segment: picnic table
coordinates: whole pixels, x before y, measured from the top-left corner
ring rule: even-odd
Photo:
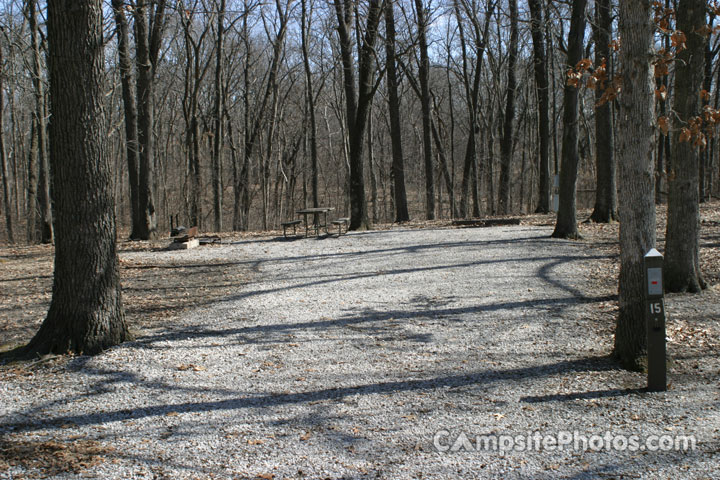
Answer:
[[[315,230],[315,236],[319,236],[320,229],[324,227],[326,234],[329,234],[328,230],[327,213],[335,209],[332,207],[315,207],[313,208],[306,208],[297,210],[296,214],[303,215],[305,228],[305,236],[307,237],[310,231],[311,227]],[[308,215],[313,215],[313,220],[312,225],[308,223]],[[320,216],[323,215],[322,222],[320,222]]]

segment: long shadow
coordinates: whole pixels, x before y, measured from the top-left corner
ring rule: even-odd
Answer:
[[[26,432],[41,429],[59,429],[67,425],[85,426],[102,424],[111,421],[135,420],[144,418],[164,416],[171,412],[182,413],[198,413],[214,411],[226,411],[246,409],[263,409],[286,405],[299,405],[322,401],[332,401],[358,395],[396,394],[405,392],[430,391],[449,388],[480,387],[504,381],[520,381],[524,379],[578,372],[614,370],[618,367],[603,357],[593,357],[549,364],[504,370],[486,370],[464,375],[451,375],[403,381],[392,381],[290,393],[268,393],[215,401],[197,402],[188,402],[136,408],[124,408],[108,411],[74,415],[64,415],[45,419],[40,423],[13,422],[5,421],[0,424],[0,431]]]
[[[497,311],[546,306],[561,307],[571,305],[610,301],[617,297],[613,295],[578,299],[570,298],[533,299],[464,307],[417,310],[374,310],[350,314],[339,318],[293,323],[280,323],[221,329],[187,329],[164,332],[156,335],[148,335],[137,340],[135,344],[149,346],[160,341],[183,340],[189,338],[226,338],[236,335],[241,343],[282,343],[277,340],[278,334],[312,329],[324,331],[334,328],[344,328],[361,325],[376,326],[377,330],[382,328],[377,324],[391,320],[424,320],[473,315]],[[418,341],[424,342],[428,340],[418,337]],[[283,340],[292,343],[296,340]]]
[[[580,290],[553,277],[550,272],[556,267],[569,262],[584,261],[605,258],[601,255],[592,256],[563,255],[554,257],[542,256],[475,261],[456,264],[412,267],[380,271],[372,270],[358,273],[303,276],[292,275],[291,279],[299,283],[258,290],[248,290],[239,294],[206,301],[195,301],[194,307],[240,301],[260,295],[267,295],[342,282],[423,272],[432,272],[450,269],[467,268],[503,263],[545,262],[536,275],[547,283],[570,293],[571,298],[534,299],[453,309],[406,312],[395,312],[391,314],[404,318],[437,315],[447,316],[468,314],[490,311],[547,305],[561,306],[576,303],[590,303],[610,300],[615,297],[605,297],[586,298]],[[257,270],[264,263],[280,262],[301,263],[309,260],[326,259],[339,259],[360,262],[367,259],[368,255],[399,254],[411,254],[433,249],[462,248],[479,248],[492,244],[501,244],[529,242],[535,244],[546,241],[554,244],[558,240],[550,240],[544,237],[529,236],[507,240],[497,240],[465,242],[444,242],[429,244],[419,244],[364,251],[344,252],[249,261],[245,262],[227,262],[228,267],[251,262]],[[320,329],[362,323],[376,322],[388,318],[387,315],[368,317],[363,315],[354,318],[293,324],[281,324],[220,330],[210,329],[187,331],[175,331],[143,338],[139,340],[145,345],[161,340],[169,340],[185,338],[189,336],[204,337],[231,335],[245,336],[255,333],[266,333],[309,328]]]
[[[309,287],[315,287],[341,281],[352,281],[371,277],[399,275],[414,273],[439,271],[458,268],[464,268],[503,263],[526,262],[549,260],[555,260],[547,268],[543,267],[540,272],[550,283],[560,287],[574,295],[582,297],[582,293],[570,286],[563,286],[561,282],[555,280],[551,280],[547,271],[553,267],[566,262],[590,260],[604,258],[603,256],[565,256],[561,257],[543,257],[517,258],[494,260],[482,260],[457,264],[440,265],[425,267],[402,268],[390,270],[384,270],[380,272],[376,270],[344,275],[334,275],[329,278],[325,278],[314,276],[314,281],[285,286],[280,286],[263,290],[250,290],[222,301],[237,301],[263,294],[269,294]]]
[[[17,277],[15,278],[0,279],[0,283],[5,283],[16,282],[36,280],[44,279],[46,280],[54,278],[52,275],[34,275],[30,276]]]
[[[514,238],[508,239],[486,240],[441,242],[428,244],[426,243],[368,250],[359,249],[347,252],[339,252],[292,256],[272,257],[261,260],[249,260],[245,262],[236,262],[240,265],[248,263],[258,263],[259,265],[271,263],[285,263],[304,262],[312,260],[332,259],[333,258],[345,261],[351,261],[355,259],[367,258],[371,256],[390,254],[418,253],[423,251],[435,249],[460,248],[478,247],[530,242],[537,243],[545,243],[557,245],[558,240],[548,238],[544,235]],[[389,232],[370,232],[377,235],[390,233]],[[255,243],[247,241],[242,243]]]
[[[625,389],[610,389],[585,392],[578,392],[562,394],[552,394],[540,396],[528,396],[519,398],[521,402],[531,403],[560,402],[579,400],[583,400],[620,397],[634,395],[639,395],[647,392],[647,388],[627,388]]]

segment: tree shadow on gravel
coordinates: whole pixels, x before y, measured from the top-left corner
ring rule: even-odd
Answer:
[[[634,395],[639,395],[647,392],[647,388],[627,388],[623,389],[609,389],[584,392],[578,392],[559,394],[553,394],[538,396],[528,396],[519,398],[521,402],[532,403],[559,402],[579,400],[587,400],[605,398],[610,398]]]
[[[189,327],[169,328],[160,333],[146,335],[132,343],[136,345],[149,348],[155,348],[154,343],[183,340],[194,338],[221,339],[235,336],[238,343],[251,344],[297,343],[297,339],[281,338],[281,335],[293,332],[313,330],[324,331],[334,328],[361,328],[380,331],[385,329],[384,324],[390,320],[408,320],[421,321],[425,320],[450,319],[470,315],[476,315],[505,310],[551,308],[556,316],[568,306],[610,301],[616,298],[615,294],[601,297],[573,298],[564,297],[503,302],[483,305],[449,308],[432,308],[424,310],[379,310],[371,309],[359,310],[336,319],[326,318],[311,321],[290,323],[285,322],[230,328],[217,329],[202,327]],[[417,337],[417,341],[426,342],[430,339]]]
[[[392,394],[472,387],[477,388],[501,382],[519,381],[553,375],[559,375],[583,372],[594,372],[619,370],[618,366],[607,357],[591,357],[548,364],[502,370],[485,370],[470,374],[437,376],[429,378],[400,381],[389,381],[351,386],[290,393],[282,392],[273,392],[215,401],[189,402],[134,408],[122,408],[85,414],[51,416],[37,423],[5,421],[0,424],[0,432],[26,432],[41,429],[62,429],[68,425],[79,426],[104,424],[109,421],[121,421],[180,414],[249,409],[264,409],[270,407],[293,405],[304,405],[325,401],[340,401],[347,397],[362,395]]]

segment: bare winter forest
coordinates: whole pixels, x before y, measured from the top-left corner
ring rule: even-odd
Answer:
[[[182,224],[196,224],[204,231],[273,229],[303,206],[326,205],[350,216],[351,197],[362,187],[368,223],[548,211],[554,175],[559,173],[564,142],[564,89],[577,91],[576,151],[578,207],[592,207],[606,189],[603,162],[612,162],[615,108],[612,91],[618,63],[617,5],[608,0],[588,1],[573,29],[573,2],[555,1],[398,0],[391,2],[333,2],[322,0],[260,2],[255,0],[127,1],[104,1],[105,67],[104,71],[105,151],[112,161],[117,214],[121,235],[143,238],[168,231],[171,214]],[[51,237],[47,126],[52,120],[48,87],[45,2],[4,0],[0,12],[2,179],[0,243],[49,241]],[[716,9],[709,3],[701,101],[715,108],[720,104]],[[675,2],[655,3],[655,47],[660,57],[677,49]],[[701,201],[718,194],[718,142],[708,134],[699,165]],[[656,64],[656,117],[672,119],[675,63]],[[672,135],[664,136],[662,120],[656,133],[657,201],[665,201]]]

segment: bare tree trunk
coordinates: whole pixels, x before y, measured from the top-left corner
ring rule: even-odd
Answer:
[[[308,110],[310,126],[309,132],[311,175],[311,191],[312,207],[319,207],[318,186],[318,155],[317,132],[317,125],[315,107],[315,94],[313,88],[313,78],[310,66],[310,60],[308,42],[308,33],[311,27],[311,19],[312,11],[308,12],[307,5],[307,0],[302,0],[301,9],[301,36],[306,88],[306,102]]]
[[[699,178],[699,201],[703,203],[711,199],[712,191],[712,176],[713,172],[712,165],[712,157],[713,147],[706,148],[701,152]],[[703,82],[703,90],[708,93],[702,97],[702,104],[703,108],[709,104],[711,88],[712,88],[713,64],[715,57],[720,49],[718,48],[713,49],[708,38],[705,44],[705,56]],[[710,9],[708,25],[711,29],[715,27],[716,14]],[[715,139],[711,138],[709,144]]]
[[[38,159],[39,155],[38,148],[38,136],[36,132],[37,127],[36,122],[31,121],[30,142],[28,155],[27,174],[26,209],[27,213],[26,236],[27,242],[31,244],[37,242],[38,209],[37,200],[38,178]]]
[[[370,195],[372,206],[372,222],[376,224],[379,220],[378,197],[377,178],[375,168],[375,162],[374,141],[373,137],[374,133],[374,124],[373,120],[372,103],[368,113],[368,118],[366,138],[367,144],[368,168],[370,183]]]
[[[428,12],[423,4],[423,0],[415,0],[420,58],[418,74],[421,92],[421,102],[423,133],[423,146],[425,181],[425,201],[426,219],[431,220],[435,219],[434,176],[431,129],[431,115],[430,108],[431,102],[429,84],[430,64],[428,50],[427,32]]]
[[[222,153],[224,132],[222,119],[223,117],[222,107],[223,109],[222,95],[223,61],[224,19],[226,4],[226,0],[221,0],[217,12],[216,68],[215,70],[214,127],[212,169],[212,179],[213,201],[214,223],[213,227],[216,232],[222,231],[223,225],[222,219],[223,201],[222,176]]]
[[[578,146],[578,87],[567,83],[564,88],[563,113],[562,160],[560,174],[560,202],[555,229],[552,236],[556,238],[565,238],[574,239],[581,238],[577,227],[576,208],[576,194],[577,172],[579,159]],[[584,41],[586,0],[573,1],[570,30],[568,36],[568,48],[566,66],[566,71],[573,69],[582,58]]]
[[[700,114],[700,98],[698,94],[702,86],[706,36],[700,33],[706,24],[705,18],[706,2],[702,0],[681,0],[677,12],[677,28],[686,34],[687,48],[678,53],[675,68],[675,79],[673,103],[673,114],[672,169],[669,176],[668,216],[666,235],[666,258],[664,268],[665,290],[671,292],[698,292],[706,286],[700,270],[699,258],[700,215],[699,210],[699,174],[698,170],[699,152],[690,141],[679,140],[681,128],[687,128],[691,120]]]
[[[138,0],[134,11],[137,55],[136,60],[138,72],[137,83],[138,118],[138,138],[140,151],[138,176],[139,188],[139,208],[142,220],[139,225],[138,238],[143,239],[149,239],[156,237],[157,223],[155,201],[153,187],[154,165],[155,167],[154,152],[155,148],[153,131],[154,117],[154,93],[155,73],[164,21],[165,0],[158,0],[153,10],[146,0]],[[148,24],[151,16],[153,24]]]
[[[619,60],[623,68],[623,79],[622,90],[618,98],[618,136],[619,193],[620,237],[619,314],[615,331],[614,354],[627,369],[640,369],[647,347],[645,319],[645,294],[643,258],[649,249],[655,247],[655,220],[653,160],[654,144],[653,74],[651,66],[653,55],[653,20],[650,2],[639,0],[625,0],[620,3],[619,34],[623,41]]]
[[[484,22],[481,28],[478,19],[474,12],[470,10],[466,2],[459,0],[455,0],[454,7],[458,23],[462,51],[463,65],[463,82],[468,103],[469,129],[465,153],[459,212],[461,217],[466,217],[469,213],[467,207],[468,190],[472,184],[473,192],[473,215],[479,215],[479,202],[477,169],[477,142],[476,137],[480,129],[477,118],[479,113],[479,91],[485,47],[492,15],[497,2],[493,1],[487,3]],[[476,44],[474,75],[471,82],[468,62],[470,58],[468,52],[461,13],[461,5],[465,10],[466,14],[472,25],[474,40]]]
[[[549,105],[549,89],[544,31],[544,20],[543,3],[539,0],[528,0],[531,16],[531,32],[533,47],[533,59],[535,82],[538,105],[539,163],[539,180],[538,191],[539,197],[536,213],[549,213],[551,197],[551,173],[549,153],[550,132]]]
[[[30,355],[53,353],[95,354],[129,338],[121,300],[112,183],[112,170],[106,150],[106,122],[102,99],[103,95],[104,63],[102,31],[103,21],[101,0],[48,0],[48,31],[51,108],[50,145],[56,236],[53,295],[46,319],[23,353]]]
[[[116,26],[116,33],[118,41],[119,66],[123,99],[125,129],[126,151],[130,199],[131,227],[130,239],[140,239],[139,233],[142,229],[142,223],[143,217],[141,213],[139,195],[139,175],[138,168],[139,162],[138,139],[138,120],[137,103],[135,95],[136,91],[136,86],[133,78],[129,44],[128,26],[124,11],[124,0],[113,0],[112,4]]]
[[[594,209],[590,217],[590,221],[606,223],[617,220],[617,201],[616,168],[614,153],[614,139],[612,105],[610,101],[596,108],[596,181],[596,195]],[[606,71],[610,71],[612,60],[610,46],[613,17],[612,17],[611,0],[597,0],[596,5],[596,22],[593,28],[594,32],[596,53],[595,61],[596,65],[606,64]],[[603,95],[605,85],[601,84],[596,91],[596,98],[598,102]]]
[[[664,197],[667,193],[667,174],[670,170],[671,140],[670,135],[658,135],[657,148],[657,153],[655,176],[655,201],[658,205],[663,203]],[[667,116],[667,111],[669,90],[668,75],[664,75],[657,78],[657,90],[665,90],[665,96],[661,96],[659,100],[659,116]],[[666,51],[670,51],[671,46],[669,36],[665,35],[663,40]],[[671,6],[670,0],[665,0],[665,8],[670,10]]]
[[[0,113],[0,166],[3,183],[3,200],[5,215],[6,229],[9,243],[15,243],[11,202],[10,201],[10,194],[9,173],[4,136],[4,124],[3,117]],[[0,112],[4,111],[4,72],[0,72]],[[3,53],[0,45],[0,68],[2,68],[4,63],[3,58]]]
[[[395,213],[395,222],[404,222],[409,221],[405,180],[404,163],[402,147],[402,131],[400,117],[400,102],[398,92],[398,81],[395,52],[395,34],[394,7],[395,1],[387,0],[385,6],[385,11],[387,74],[388,102],[393,161],[392,166],[393,186]]]
[[[503,120],[503,129],[501,143],[501,166],[499,186],[499,200],[498,205],[499,213],[503,215],[509,214],[511,209],[510,188],[510,174],[512,157],[513,133],[513,123],[515,115],[516,64],[518,49],[518,25],[517,0],[509,0],[510,22],[510,41],[508,49],[508,71],[506,95],[506,102]]]
[[[33,114],[33,121],[34,125],[33,132],[37,137],[34,141],[35,150],[30,154],[37,160],[36,166],[39,170],[38,182],[36,186],[37,198],[30,199],[31,203],[29,211],[32,211],[28,230],[37,228],[35,224],[37,218],[37,226],[40,233],[40,241],[47,244],[53,242],[52,212],[51,214],[48,158],[47,154],[45,100],[44,84],[42,78],[40,36],[36,10],[36,0],[27,0],[27,13],[31,36],[32,73],[35,107]],[[35,204],[39,211],[39,218],[36,213]]]
[[[204,42],[210,30],[209,21],[198,28],[191,13],[180,17],[184,33],[186,57],[183,105],[183,111],[186,122],[186,146],[188,153],[188,170],[190,185],[190,204],[189,221],[191,226],[203,227],[203,185],[200,152],[201,137],[200,130],[201,113],[200,108],[200,96],[203,81],[211,62],[211,58],[203,59],[203,48]]]
[[[334,0],[343,72],[343,83],[345,92],[347,129],[349,148],[350,178],[350,230],[369,229],[365,192],[363,166],[363,148],[368,112],[375,90],[373,81],[375,70],[374,58],[375,54],[374,46],[377,38],[379,21],[382,16],[382,8],[380,0],[369,0],[366,23],[364,32],[357,32],[358,38],[362,37],[362,42],[358,49],[358,59],[357,88],[353,54],[351,29],[354,20],[352,0]],[[359,19],[355,19],[359,25]]]
[[[284,48],[289,16],[289,2],[284,5],[280,0],[276,0],[275,4],[279,22],[278,29],[274,39],[270,40],[273,50],[271,62],[263,95],[259,103],[254,119],[250,121],[249,109],[250,105],[249,90],[248,64],[245,65],[244,79],[245,85],[244,99],[245,107],[245,143],[243,163],[239,180],[240,184],[235,187],[240,189],[241,199],[241,206],[239,210],[242,216],[241,229],[247,230],[249,221],[250,199],[250,167],[252,158],[260,141],[264,121],[266,117],[265,111],[272,95],[275,87]],[[249,44],[249,34],[247,22],[247,15],[243,20],[243,34],[246,48]]]

